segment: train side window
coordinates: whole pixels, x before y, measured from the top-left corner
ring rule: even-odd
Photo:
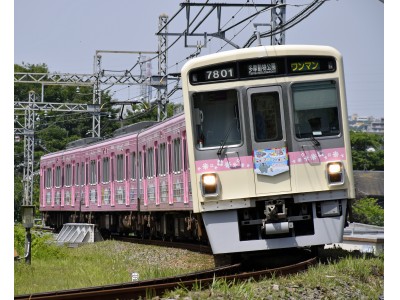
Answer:
[[[97,161],[97,183],[100,184],[101,180],[101,171],[100,173],[101,169],[100,160],[99,158]]]
[[[153,176],[157,176],[159,172],[159,150],[157,146],[155,144],[154,151],[154,172]]]
[[[110,162],[109,157],[104,157],[103,160],[102,178],[102,180],[103,183],[108,183],[110,180]]]
[[[80,163],[76,163],[75,168],[75,185],[78,186],[79,186],[79,177],[80,167]]]
[[[56,167],[55,178],[55,187],[57,188],[61,187],[61,167],[59,166]]]
[[[185,139],[183,139],[183,167],[184,171],[188,170],[188,162],[187,145],[187,140]]]
[[[147,161],[146,168],[147,166],[146,174],[148,178],[152,178],[154,175],[154,149],[155,148],[151,147],[147,149]]]
[[[69,187],[70,186],[71,186],[72,173],[71,170],[71,164],[67,164],[65,168],[65,186]]]
[[[181,139],[179,138],[177,138],[173,140],[174,151],[173,156],[173,171],[174,173],[178,173],[181,171],[182,167],[182,163],[181,144]]]
[[[136,178],[136,152],[133,152],[130,154],[131,158],[131,179],[135,180]]]
[[[138,170],[139,174],[138,178],[141,179],[143,179],[143,166],[142,157],[142,153],[140,150],[138,158]]]
[[[129,151],[125,156],[125,178],[123,179],[128,180],[130,178],[129,175]]]
[[[96,178],[96,162],[95,160],[91,160],[90,163],[90,184],[96,184],[97,179]]]
[[[166,166],[167,158],[166,143],[161,143],[159,146],[159,158],[158,165],[159,163],[158,171],[158,175],[165,175],[166,173]]]
[[[338,106],[338,93],[336,83],[335,81],[322,81],[318,82],[297,83],[292,85],[293,104],[294,110],[295,133],[297,138],[305,138],[313,136],[331,136],[340,134]]]
[[[171,142],[169,142],[167,148],[168,146],[167,150],[168,166],[168,174],[172,173],[172,151]]]
[[[80,185],[83,186],[86,184],[84,183],[88,181],[86,180],[85,182],[85,165],[87,165],[83,162],[81,165],[81,173],[80,180],[81,178],[80,183]]]
[[[124,171],[124,155],[122,154],[118,154],[117,157],[117,181],[123,181]]]
[[[52,170],[51,168],[47,168],[46,173],[46,188],[51,188],[52,186]]]
[[[87,186],[89,183],[89,164],[87,163],[85,163],[85,185]]]

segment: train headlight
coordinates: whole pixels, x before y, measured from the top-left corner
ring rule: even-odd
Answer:
[[[201,176],[200,185],[203,197],[215,197],[219,195],[219,180],[217,174],[213,173],[208,173],[206,174],[202,174]]]
[[[342,163],[340,162],[332,162],[327,164],[327,170],[328,180],[329,184],[336,185],[345,183],[344,182],[344,168]]]

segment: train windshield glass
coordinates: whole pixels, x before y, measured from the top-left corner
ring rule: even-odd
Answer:
[[[219,147],[223,144],[224,146],[237,145],[241,144],[241,131],[238,107],[238,95],[236,90],[226,90],[224,91],[218,91],[197,93],[193,95],[194,113],[193,111],[195,130],[195,136],[198,149],[214,147]]]
[[[252,94],[251,99],[253,118],[253,122],[255,141],[257,142],[276,141],[282,139],[282,132],[280,112],[279,99],[279,94],[276,92],[270,92],[268,93],[258,93]]]
[[[340,134],[338,108],[338,93],[335,81],[323,81],[323,82],[301,83],[293,84],[292,87],[293,99],[294,115],[296,138],[302,138],[339,135]]]

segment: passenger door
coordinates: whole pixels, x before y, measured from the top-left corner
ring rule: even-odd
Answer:
[[[269,87],[251,88],[247,91],[250,119],[250,127],[252,144],[253,166],[255,186],[255,194],[272,194],[292,191],[291,187],[286,138],[282,99],[282,89],[278,86]]]

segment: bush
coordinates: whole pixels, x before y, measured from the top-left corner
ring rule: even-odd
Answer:
[[[380,226],[384,226],[384,210],[377,203],[377,199],[371,198],[361,198],[363,199],[356,200],[352,207],[353,211],[353,217],[355,222],[367,224]]]
[[[38,232],[31,230],[31,258],[40,258],[44,259],[49,258],[58,258],[62,257],[65,253],[65,247],[57,245],[51,242],[53,238],[51,234],[42,234]],[[14,225],[14,247],[18,253],[20,257],[23,257],[25,253],[25,245],[26,229],[20,224]]]

